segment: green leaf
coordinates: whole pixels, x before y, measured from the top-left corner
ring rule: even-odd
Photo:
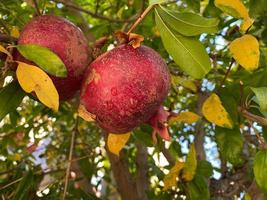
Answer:
[[[9,84],[5,87],[0,90],[0,121],[9,113],[15,110],[20,104],[25,95],[24,91],[21,88],[17,81],[13,81],[13,82]]]
[[[211,63],[208,55],[203,46],[197,39],[185,37],[174,31],[170,29],[164,21],[162,17],[161,17],[156,8],[156,22],[157,26],[160,31],[161,37],[164,45],[169,54],[173,57],[174,61],[181,67],[181,69],[194,78],[201,79],[210,71],[211,67]]]
[[[200,10],[200,0],[186,0],[187,5],[195,12],[198,12],[199,14]]]
[[[209,162],[205,160],[199,160],[197,164],[197,169],[196,174],[198,174],[202,175],[206,177],[209,177],[213,175],[213,168],[210,162]]]
[[[37,45],[32,44],[28,44],[26,45],[18,45],[16,46],[19,52],[27,59],[34,62],[36,64],[45,71],[50,74],[59,77],[66,77],[67,75],[67,70],[64,63],[63,62],[59,57],[48,48]]]
[[[210,199],[210,195],[208,187],[206,182],[204,176],[197,174],[196,175],[192,181],[186,184],[186,191],[188,199],[193,200],[208,200]]]
[[[260,111],[264,113],[265,112],[267,111],[267,87],[261,87],[255,88],[251,87],[251,90],[255,93],[256,97],[256,100],[260,107]]]
[[[169,0],[149,0],[149,4],[150,6],[163,3],[167,2]]]
[[[257,183],[260,188],[266,192],[267,192],[267,150],[260,150],[255,156],[253,167],[254,175]]]
[[[185,181],[190,181],[194,178],[196,171],[197,167],[197,163],[196,152],[194,144],[191,144],[190,147],[189,152],[186,158],[186,161],[184,166],[182,175],[183,179],[187,180]]]
[[[167,9],[161,6],[157,6],[157,10],[159,14],[162,18],[164,22],[166,22],[170,28],[176,31],[185,36],[194,36],[199,35],[203,33],[214,33],[218,31],[218,27],[217,27],[219,22],[220,21],[215,18],[205,18],[197,14],[191,13],[180,13],[170,10]]]
[[[32,172],[30,171],[24,175],[17,188],[14,194],[12,199],[15,200],[25,200],[29,199],[30,192],[34,186],[34,177]]]
[[[250,1],[250,5],[249,14],[254,17],[255,17],[259,15],[264,15],[264,14],[267,10],[267,0],[250,0],[249,3]]]
[[[220,151],[220,152],[225,159],[234,165],[237,165],[242,164],[243,161],[241,156],[243,147],[244,139],[240,132],[239,128],[229,129],[224,128],[216,127],[215,134],[215,139]]]
[[[222,12],[221,13],[220,9],[217,8],[214,3],[214,0],[209,0],[209,2],[205,9],[203,13],[203,16],[208,17],[219,17],[219,16]]]

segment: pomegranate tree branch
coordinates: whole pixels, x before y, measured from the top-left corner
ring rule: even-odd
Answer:
[[[165,145],[164,143],[161,147],[161,149],[160,149],[164,156],[167,160],[168,161],[170,166],[174,166],[175,164],[175,158],[171,155],[169,151],[165,146]]]
[[[148,168],[149,170],[148,161],[148,154],[147,149],[144,145],[139,142],[138,141],[136,145],[137,149],[136,163],[137,167],[136,184],[138,196],[139,199],[146,200],[148,199],[146,194],[149,187],[149,183]]]
[[[151,5],[147,7],[144,11],[135,22],[130,28],[127,33],[128,36],[142,21],[149,12],[153,9],[155,5]]]
[[[61,3],[65,5],[67,7],[78,10],[79,11],[87,14],[92,16],[92,17],[104,20],[111,22],[119,23],[123,23],[129,21],[134,21],[134,19],[128,20],[113,19],[106,16],[102,15],[96,13],[82,8],[71,3],[66,2],[61,0],[52,0],[57,3]]]
[[[206,158],[206,156],[204,148],[204,142],[205,132],[203,124],[203,121],[199,120],[199,122],[197,122],[196,129],[195,142],[194,140],[195,146],[195,147],[197,154],[197,158],[200,160],[205,160]],[[197,109],[196,111],[199,116],[202,116],[202,106],[207,97],[207,93],[201,91],[199,87],[198,92]]]
[[[134,181],[132,176],[129,170],[129,166],[127,160],[127,159],[123,151],[120,152],[120,156],[119,157],[111,153],[108,149],[107,145],[104,145],[107,152],[108,157],[110,161],[112,171],[117,185],[117,189],[121,196],[122,200],[139,200],[136,186],[136,182]],[[105,143],[107,144],[107,133],[103,132]]]
[[[239,112],[247,119],[251,121],[256,122],[262,125],[267,126],[267,119],[257,115],[251,113],[245,109],[240,107],[238,107]]]
[[[75,124],[74,130],[72,132],[70,147],[69,155],[68,160],[66,171],[65,181],[63,197],[63,200],[65,200],[67,192],[68,186],[69,176],[71,168],[73,152],[75,140],[76,134],[78,132],[78,128],[79,118],[77,117]]]

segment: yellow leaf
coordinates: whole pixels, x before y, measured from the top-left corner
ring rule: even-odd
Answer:
[[[188,155],[187,155],[185,164],[183,170],[182,174],[182,178],[187,181],[191,181],[194,177],[196,172],[197,164],[196,152],[194,144],[191,144],[190,147]]]
[[[88,112],[84,106],[85,105],[80,104],[78,109],[78,113],[79,117],[83,118],[84,120],[90,122],[95,121],[96,116],[89,112]]]
[[[184,166],[184,162],[178,161],[176,161],[175,165],[170,169],[169,173],[165,176],[163,182],[164,180],[164,186],[163,190],[165,191],[172,188],[174,186],[176,186],[177,180],[177,179],[179,176],[180,171],[182,170]]]
[[[246,32],[252,25],[254,21],[255,20],[250,19],[252,18],[247,18],[245,19],[244,19],[241,25],[240,29],[242,32]]]
[[[119,153],[121,150],[125,145],[129,139],[130,137],[131,132],[127,132],[129,133],[121,134],[117,134],[109,133],[108,135],[107,144],[109,151],[118,156],[119,156]]]
[[[12,26],[12,28],[10,32],[10,35],[15,38],[19,38],[20,34],[17,26]]]
[[[236,39],[232,42],[231,43],[229,47],[230,48],[230,52],[234,55],[233,56],[238,63],[247,70],[250,71],[254,70],[258,68],[260,54],[259,49],[259,45],[258,41],[254,36],[250,35],[245,35],[241,37]]]
[[[233,128],[233,123],[229,115],[223,106],[221,102],[219,97],[214,93],[209,97],[207,98],[202,107],[202,112],[206,119],[211,122],[219,126],[229,128]]]
[[[41,102],[48,107],[53,109],[53,110],[57,111],[59,106],[59,96],[57,91],[52,81],[48,75],[42,70],[39,68],[35,66],[20,62],[18,62],[18,66],[16,72],[17,78],[19,82],[19,83],[25,92],[30,93],[34,91],[36,95]]]
[[[241,0],[215,0],[215,2],[214,2],[216,6],[226,13],[236,18],[242,19],[244,20],[241,26],[241,31],[245,32],[253,23],[253,21],[249,16],[249,15],[248,11],[244,5]]]
[[[226,13],[236,18],[240,18],[244,19],[249,18],[249,16],[248,11],[244,5],[241,0],[215,0],[215,5]]]
[[[195,123],[195,122],[199,120],[200,117],[198,117],[200,116],[192,112],[188,111],[186,112],[182,112],[177,115],[177,116],[170,118],[169,122],[171,123],[178,122],[183,122],[189,124]]]
[[[12,58],[12,55],[8,52],[10,51],[7,51],[1,44],[0,46],[0,52],[5,53],[8,57]]]

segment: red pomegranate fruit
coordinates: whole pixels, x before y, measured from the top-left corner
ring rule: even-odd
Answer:
[[[34,44],[49,48],[51,50],[61,58],[65,65],[68,72],[67,78],[65,78],[50,76],[59,94],[60,100],[65,100],[71,98],[80,88],[84,72],[91,60],[90,51],[87,40],[81,30],[73,24],[65,19],[61,17],[49,15],[42,16],[36,17],[25,26],[19,37],[18,44]],[[17,59],[25,62],[25,61],[20,54]]]
[[[150,48],[145,46],[141,46],[135,49],[130,45],[124,44],[105,53],[92,62],[86,73],[81,92],[81,104],[93,117],[100,127],[111,133],[126,133],[145,122],[148,122],[158,111],[168,92],[170,84],[170,80],[168,68],[164,61],[157,52]]]

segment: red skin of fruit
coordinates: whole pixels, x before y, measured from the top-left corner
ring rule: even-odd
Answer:
[[[81,92],[81,103],[94,118],[100,127],[111,133],[125,133],[147,121],[155,114],[166,97],[170,86],[170,78],[167,66],[159,54],[149,47],[144,46],[134,49],[131,45],[125,44],[105,53],[92,62],[86,73]]]
[[[84,72],[91,60],[90,51],[87,40],[81,30],[73,24],[65,19],[61,17],[49,15],[42,16],[36,17],[25,26],[19,37],[18,44],[34,44],[49,48],[51,50],[59,56],[64,63],[67,69],[68,73],[67,77],[63,78],[52,76],[50,76],[59,94],[60,100],[65,100],[73,97],[80,88]],[[18,55],[18,59],[25,62],[25,59],[21,59]]]

